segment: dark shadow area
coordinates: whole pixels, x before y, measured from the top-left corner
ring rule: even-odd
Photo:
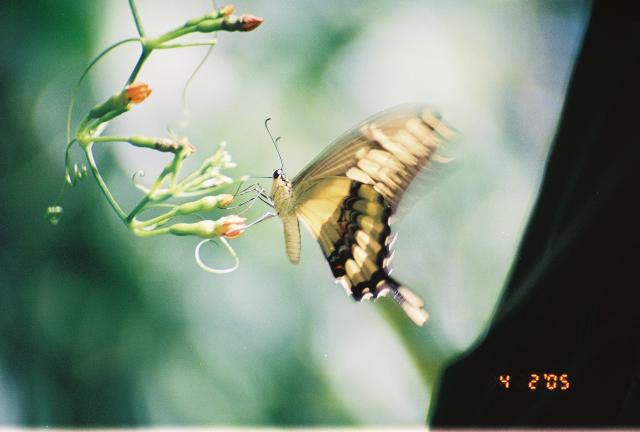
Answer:
[[[640,148],[637,127],[640,111],[640,16],[637,2],[596,1],[580,54],[575,67],[555,141],[547,165],[542,187],[501,301],[487,335],[474,349],[452,363],[443,374],[431,418],[432,427],[537,426],[640,426],[640,307],[638,211]]]

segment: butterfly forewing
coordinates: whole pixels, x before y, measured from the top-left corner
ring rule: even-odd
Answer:
[[[441,143],[452,135],[451,131],[432,110],[419,105],[405,105],[381,113],[366,120],[337,140],[292,181],[292,195],[294,212],[318,241],[334,276],[355,300],[391,295],[413,321],[421,325],[428,317],[418,296],[389,276],[392,240],[390,225],[390,218],[396,211],[403,195],[417,175],[431,163],[445,163],[449,161],[437,153]]]
[[[449,160],[437,153],[441,144],[453,135],[453,131],[443,122],[435,111],[422,105],[410,104],[386,110],[364,121],[340,137],[323,152],[293,180],[294,189],[303,190],[314,180],[329,176],[346,176],[354,180],[373,185],[376,190],[381,193],[395,212],[405,191],[418,174],[429,164],[446,164]]]

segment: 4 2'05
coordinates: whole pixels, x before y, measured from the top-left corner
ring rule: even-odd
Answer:
[[[565,391],[569,390],[571,386],[568,374],[542,373],[543,374],[533,373],[529,374],[528,382],[524,380],[512,381],[511,374],[502,374],[498,376],[498,380],[499,384],[503,389],[507,390],[511,388],[515,385],[526,385],[530,391],[535,391],[539,389],[545,389],[548,391],[555,391],[553,390]]]

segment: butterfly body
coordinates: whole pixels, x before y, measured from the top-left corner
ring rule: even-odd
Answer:
[[[274,172],[271,196],[273,206],[283,223],[287,254],[291,262],[298,263],[300,256],[300,239],[299,220],[303,223],[318,242],[334,277],[355,300],[391,296],[417,325],[422,325],[428,317],[420,297],[388,275],[395,236],[391,235],[391,221],[405,192],[416,176],[431,163],[445,163],[449,161],[436,154],[437,147],[453,133],[431,110],[419,105],[405,105],[381,113],[363,122],[340,138],[290,182],[280,168]]]
[[[271,193],[271,199],[277,214],[283,222],[285,241],[285,245],[288,257],[292,263],[296,264],[299,262],[301,245],[299,223],[298,218],[295,212],[295,199],[293,195],[293,191],[292,184],[281,170],[276,170],[273,175],[273,181]]]

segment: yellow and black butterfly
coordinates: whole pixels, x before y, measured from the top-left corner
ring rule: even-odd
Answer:
[[[290,182],[281,168],[274,172],[271,194],[266,199],[276,212],[264,216],[279,216],[283,223],[286,251],[291,263],[299,263],[301,245],[299,225],[300,220],[318,242],[335,278],[356,301],[385,296],[391,296],[417,325],[422,325],[428,318],[423,301],[413,292],[389,276],[389,263],[395,238],[391,234],[390,221],[396,212],[404,193],[419,173],[433,163],[446,163],[451,160],[437,154],[441,144],[452,137],[453,132],[433,110],[421,105],[403,105],[382,112],[364,121],[339,138]]]

